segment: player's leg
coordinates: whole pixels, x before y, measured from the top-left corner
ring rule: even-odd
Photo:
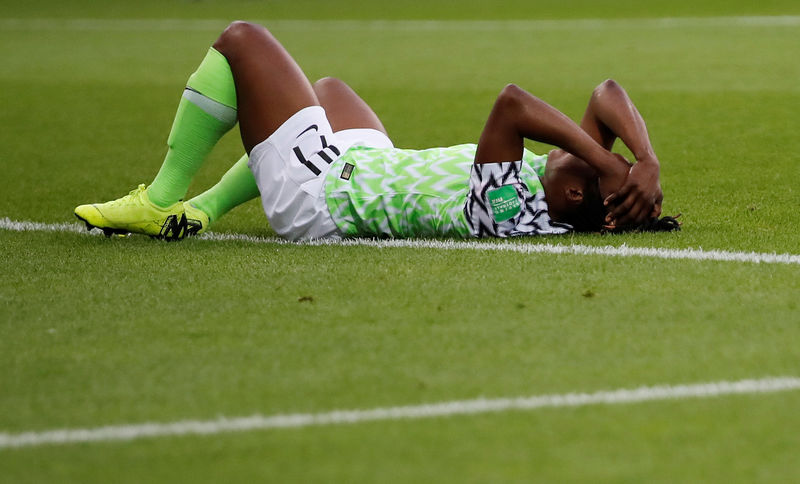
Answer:
[[[237,118],[237,99],[231,71],[224,56],[212,47],[197,69],[190,77],[184,90],[172,127],[168,140],[168,152],[158,173],[148,189],[148,196],[152,202],[161,207],[167,207],[177,202],[184,197],[193,176],[221,137],[235,125]]]
[[[242,140],[247,152],[266,139],[289,118],[303,108],[319,104],[312,87],[300,68],[283,47],[265,27],[245,22],[233,22],[220,36],[212,47],[226,57],[231,68],[236,90]],[[229,170],[215,186],[189,201],[187,211],[198,209],[208,216],[208,222],[216,220],[235,207],[258,196],[259,192],[254,176],[248,167],[248,158],[246,154]]]
[[[334,78],[326,77],[315,82],[312,86],[319,102],[325,110],[331,125],[334,131],[364,128],[378,130],[386,135],[386,130],[375,112],[355,91],[342,81]],[[259,196],[259,191],[253,176],[247,165],[248,159],[246,154],[226,173],[218,183],[208,190],[188,201],[187,214],[191,213],[196,209],[203,212],[193,218],[202,220],[203,216],[208,218],[202,226],[202,232],[207,228],[208,223],[215,221],[237,206]]]
[[[170,137],[170,151],[152,186],[146,190],[143,185],[126,197],[106,204],[85,205],[77,208],[75,214],[90,226],[99,226],[107,232],[136,232],[169,239],[178,239],[199,229],[186,222],[184,204],[180,202],[192,177],[218,139],[235,124],[237,114],[241,121],[242,138],[247,152],[267,137],[295,112],[318,103],[310,84],[292,58],[265,28],[244,22],[233,22],[220,36],[188,83]],[[242,174],[243,161],[234,172]],[[251,192],[244,191],[241,196],[248,199]],[[237,113],[238,105],[245,107]],[[238,183],[244,177],[236,177]]]
[[[238,22],[231,25],[215,44],[215,48],[224,54],[230,63],[235,81],[239,106],[239,121],[243,144],[250,157],[249,165],[260,191],[262,206],[272,229],[280,235],[293,240],[307,238],[321,238],[337,236],[338,230],[328,211],[324,196],[324,181],[331,166],[346,147],[335,136],[330,122],[313,89],[300,68],[266,29],[252,24]]]
[[[372,109],[353,89],[344,82],[335,78],[327,77],[319,80],[312,85],[320,103],[323,107],[334,131],[363,128],[374,129],[387,135],[386,130],[376,113]]]
[[[218,140],[235,125],[237,117],[237,103],[235,86],[230,68],[225,57],[214,48],[210,48],[197,70],[190,76],[180,101],[168,140],[168,151],[162,166],[152,184],[146,188],[142,185],[127,196],[107,203],[82,205],[75,209],[76,216],[87,224],[87,228],[100,227],[106,234],[136,232],[170,240],[179,239],[203,230],[203,221],[186,217],[184,205],[181,201],[194,174]]]
[[[189,200],[184,204],[188,218],[200,221],[200,228],[197,233],[202,233],[208,228],[209,224],[218,220],[228,212],[234,208],[259,196],[259,191],[252,173],[248,165],[248,156],[245,154],[230,168],[214,186]]]
[[[265,140],[287,120],[303,108],[320,105],[310,83],[301,69],[284,48],[265,27],[247,22],[233,22],[220,36],[213,47],[225,56],[231,69],[236,89],[241,136],[245,149],[248,153],[258,144]]]
[[[300,68],[277,40],[264,27],[246,22],[233,22],[220,36],[210,50],[207,60],[214,61],[215,71],[198,69],[187,84],[193,91],[202,93],[208,89],[210,98],[224,106],[212,106],[226,114],[225,105],[234,107],[234,123],[237,105],[242,107],[238,111],[243,140],[246,151],[265,139],[290,116],[304,107],[318,104],[313,89]],[[246,161],[239,160],[225,181],[235,181],[238,188],[243,188],[241,196],[247,199],[253,192],[254,180],[236,174],[245,174]],[[180,178],[183,184],[179,199],[184,195],[190,179],[210,149],[210,145],[202,154],[182,157],[194,161],[193,166],[187,168]],[[215,130],[207,138],[215,144],[221,135],[230,128],[232,124],[223,130]],[[168,164],[169,158],[160,171],[168,174],[177,170]],[[207,132],[212,130],[201,129],[196,132]],[[171,187],[174,192],[176,183],[172,182]],[[158,176],[152,185],[158,185]],[[195,79],[204,74],[203,79]]]

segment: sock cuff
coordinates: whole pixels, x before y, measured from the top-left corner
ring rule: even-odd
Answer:
[[[182,97],[221,122],[229,127],[233,127],[237,120],[237,110],[233,108],[209,98],[188,87],[184,91]]]
[[[189,78],[187,86],[192,89],[215,101],[231,108],[236,109],[237,105],[236,92],[232,72],[226,58],[218,51],[212,47],[210,47],[205,57],[197,69]]]

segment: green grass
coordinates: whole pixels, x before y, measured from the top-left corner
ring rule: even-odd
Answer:
[[[322,2],[315,0],[272,0],[265,2],[254,0],[227,0],[223,2],[208,0],[140,0],[136,2],[110,1],[100,5],[90,0],[74,0],[56,3],[51,0],[32,0],[22,3],[3,0],[8,6],[4,7],[5,16],[15,18],[47,17],[58,18],[132,18],[177,17],[233,19],[238,18],[323,19],[505,19],[532,18],[556,19],[567,18],[632,18],[678,16],[783,15],[800,13],[800,6],[790,0],[763,0],[757,3],[739,1],[711,0],[700,2],[689,0],[654,1],[644,2],[633,0],[496,0],[489,2],[481,0],[397,0],[390,2],[378,2],[367,0],[348,0],[344,2]]]
[[[170,245],[139,237],[108,239],[71,233],[0,232],[0,433],[130,423],[402,405],[485,397],[503,397],[797,374],[800,350],[798,266],[356,247],[318,247],[195,240]],[[6,18],[206,18],[220,21],[179,24],[177,31],[111,22],[90,25],[0,19],[0,42],[5,52],[0,71],[0,217],[52,223],[71,221],[75,204],[118,197],[156,173],[182,85],[228,18],[264,18],[312,78],[333,74],[347,80],[374,106],[398,146],[419,147],[476,141],[496,92],[514,81],[578,119],[595,84],[611,76],[626,87],[647,120],[661,163],[666,213],[684,213],[683,232],[605,237],[588,235],[518,241],[798,253],[800,143],[793,129],[800,100],[800,65],[793,59],[799,26],[643,26],[629,20],[601,28],[520,27],[477,30],[467,22],[429,27],[317,21],[310,25],[280,19],[330,19],[334,3],[275,2],[267,13],[260,2],[122,2],[58,4],[31,2],[1,10]],[[0,450],[0,482],[207,482],[264,480],[278,482],[681,482],[791,482],[800,478],[797,409],[800,393],[594,407],[232,434]],[[336,1],[337,18],[419,19],[588,18],[798,14],[796,2],[613,2],[506,3],[493,10],[490,2],[356,2],[351,10]],[[273,235],[256,200],[230,213],[213,230],[264,236]],[[213,183],[241,153],[236,133],[228,135],[190,188],[194,194]]]

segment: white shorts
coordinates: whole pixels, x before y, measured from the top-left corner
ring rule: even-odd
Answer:
[[[372,129],[349,129],[334,133],[322,106],[311,106],[301,110],[288,119],[268,138],[254,147],[251,152],[248,164],[253,173],[260,192],[264,210],[271,227],[281,236],[290,240],[330,238],[340,238],[341,234],[330,215],[325,198],[324,182],[331,165],[352,146],[365,146],[379,148],[393,148],[391,140],[382,132]]]

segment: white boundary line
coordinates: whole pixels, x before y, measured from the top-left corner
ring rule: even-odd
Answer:
[[[127,441],[145,438],[190,435],[208,435],[233,432],[353,424],[365,422],[395,420],[409,420],[548,408],[578,407],[603,404],[610,405],[655,401],[709,398],[727,395],[776,393],[800,389],[800,377],[771,377],[767,378],[682,385],[649,386],[591,393],[574,393],[542,395],[516,398],[476,399],[406,406],[334,411],[321,413],[288,414],[268,416],[258,415],[230,418],[222,417],[212,420],[187,420],[168,423],[146,423],[89,428],[61,429],[12,434],[0,433],[0,449],[92,442]]]
[[[483,241],[464,241],[425,239],[391,239],[387,240],[365,239],[321,240],[296,243],[273,237],[258,237],[242,234],[210,233],[198,237],[203,240],[218,241],[236,241],[259,244],[302,245],[320,246],[324,245],[337,246],[360,246],[380,248],[395,248],[494,251],[527,254],[578,255],[592,256],[637,257],[678,260],[684,260],[795,265],[800,265],[800,254],[785,254],[694,249],[670,249],[646,247],[610,246],[594,246],[574,244],[564,245],[559,244],[512,241],[487,242]],[[26,221],[15,221],[5,217],[0,219],[0,230],[46,232],[66,232],[85,233],[84,225],[76,223],[60,223],[50,224]],[[96,236],[100,231],[92,231]]]
[[[255,21],[276,29],[301,30],[328,28],[339,30],[416,31],[537,31],[641,29],[707,28],[718,27],[800,27],[800,16],[794,15],[780,16],[741,16],[683,17],[607,19],[503,20],[282,20],[256,19]],[[68,19],[46,18],[0,18],[0,30],[24,30],[115,31],[220,31],[229,21],[222,19],[98,19],[80,18]]]

